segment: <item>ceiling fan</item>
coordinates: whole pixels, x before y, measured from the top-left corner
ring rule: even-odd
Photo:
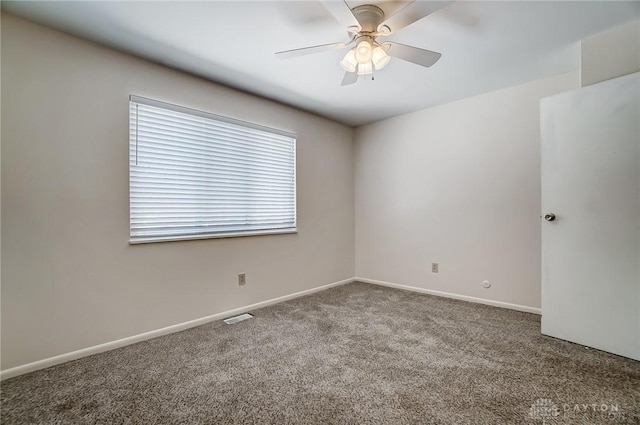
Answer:
[[[324,5],[342,25],[346,26],[349,40],[345,42],[332,43],[278,52],[275,54],[280,58],[291,58],[330,50],[341,49],[351,46],[355,46],[348,51],[340,63],[345,72],[341,85],[343,86],[355,83],[360,75],[373,75],[374,69],[379,70],[388,64],[392,57],[407,61],[425,67],[429,67],[439,60],[441,53],[431,51],[390,41],[379,43],[376,38],[390,35],[403,28],[425,17],[452,1],[414,1],[390,16],[386,16],[381,8],[372,4],[365,4],[350,8],[344,0],[320,0]]]

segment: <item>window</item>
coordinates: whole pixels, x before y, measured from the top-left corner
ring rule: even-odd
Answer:
[[[130,95],[130,179],[130,243],[277,233],[290,233],[296,231],[295,135],[289,133],[207,113]]]

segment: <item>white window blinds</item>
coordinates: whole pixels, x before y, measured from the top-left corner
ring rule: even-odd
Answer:
[[[295,136],[289,133],[135,96],[130,96],[130,239],[132,243],[166,240],[272,233],[287,233],[296,231]]]

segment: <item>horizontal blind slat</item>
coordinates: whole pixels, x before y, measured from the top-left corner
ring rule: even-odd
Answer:
[[[258,173],[266,170],[286,173],[290,172],[287,165],[283,162],[267,161],[249,157],[221,155],[217,156],[201,157],[182,155],[173,155],[163,152],[153,152],[143,147],[138,150],[138,166],[142,166],[156,164],[175,164],[175,166],[194,167],[207,170],[215,170],[224,167]],[[211,166],[212,162],[215,166]]]
[[[289,148],[289,143],[290,138],[282,138],[276,139],[268,137],[250,135],[227,129],[216,129],[204,127],[199,127],[187,126],[176,124],[158,122],[155,118],[146,119],[142,122],[138,121],[138,131],[162,135],[170,134],[171,136],[205,146],[208,140],[220,140],[224,146],[234,146],[234,144],[242,146],[247,146],[253,149],[253,145],[257,144],[257,148],[264,146],[272,149],[284,151]]]
[[[161,117],[164,122],[178,121],[183,124],[193,126],[206,125],[217,128],[229,129],[233,129],[238,132],[245,134],[252,135],[252,138],[259,137],[267,137],[280,140],[287,139],[292,139],[293,137],[289,135],[279,134],[275,132],[267,131],[249,127],[243,125],[231,123],[214,118],[206,118],[186,113],[178,112],[134,102],[141,114],[144,115]]]
[[[141,188],[148,188],[159,187],[169,189],[173,188],[177,190],[191,189],[200,190],[204,190],[211,187],[215,179],[198,179],[194,178],[188,179],[171,177],[171,179],[162,179],[156,176],[152,176],[140,179],[134,176],[132,179],[132,187]],[[278,181],[270,182],[266,180],[251,181],[230,179],[225,182],[225,187],[240,187],[244,188],[249,187],[253,188],[257,190],[263,189],[278,190],[292,190],[288,181]]]
[[[178,181],[180,178],[183,181],[208,181],[220,177],[225,177],[224,172],[204,172],[200,170],[189,170],[176,167],[164,169],[158,166],[137,167],[131,170],[131,176],[143,181],[146,175],[152,176],[157,179],[163,176],[170,181]],[[280,175],[273,173],[269,174],[265,173],[248,176],[238,172],[226,174],[226,180],[231,181],[242,182],[248,184],[253,182],[257,183],[272,182],[286,182],[291,183],[294,176],[284,175]]]
[[[138,125],[137,130],[139,136],[144,136],[151,139],[168,140],[175,141],[181,145],[203,149],[211,149],[210,141],[215,140],[220,148],[240,150],[259,151],[275,154],[285,154],[291,151],[290,143],[276,143],[266,140],[249,140],[236,136],[232,137],[224,134],[193,131],[189,132],[185,131],[175,131],[170,128],[166,128],[157,126],[151,126],[147,125]]]
[[[138,150],[144,149],[148,152],[159,154],[172,155],[178,155],[182,157],[199,158],[205,158],[212,157],[216,158],[220,157],[239,158],[237,157],[251,158],[257,161],[270,161],[289,162],[293,156],[293,152],[267,152],[264,150],[247,150],[232,149],[221,146],[212,147],[208,149],[204,149],[190,145],[178,145],[178,141],[174,139],[157,137],[151,137],[145,134],[142,135],[138,134]]]

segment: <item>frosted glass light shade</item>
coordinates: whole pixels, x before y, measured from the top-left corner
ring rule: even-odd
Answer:
[[[372,57],[372,47],[368,40],[362,40],[357,44],[355,51],[355,57],[358,63],[362,65],[370,62]]]
[[[345,71],[350,72],[355,72],[357,67],[358,63],[355,57],[355,51],[352,49],[347,52],[342,61],[340,61],[340,65]]]
[[[388,64],[391,58],[387,54],[384,49],[378,46],[373,49],[372,54],[372,62],[376,70],[380,70],[381,69]]]
[[[358,63],[358,75],[368,75],[373,73],[373,67],[371,62],[367,62],[369,63],[362,64]]]

